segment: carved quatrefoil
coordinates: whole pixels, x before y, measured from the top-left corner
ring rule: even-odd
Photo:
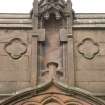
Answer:
[[[5,50],[11,58],[15,59],[19,59],[19,58],[23,56],[21,55],[24,55],[27,51],[27,45],[19,38],[14,38],[16,39],[12,39],[9,43],[6,44],[4,48]]]
[[[87,58],[85,59],[90,59],[90,60],[94,58],[96,55],[97,54],[99,53],[99,47],[98,43],[94,42],[92,39],[88,38],[84,39],[78,46],[78,52],[83,55],[83,57]]]

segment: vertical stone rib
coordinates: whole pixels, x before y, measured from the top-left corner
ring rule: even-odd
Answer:
[[[67,69],[68,67],[67,73],[68,77],[67,75],[68,79],[67,78],[68,81],[67,82],[69,86],[74,86],[75,82],[74,79],[75,81],[74,76],[74,58],[73,54],[74,56],[73,52],[74,54],[73,49],[73,38],[68,38],[68,42],[67,46],[68,52],[67,51],[68,59],[68,65]]]
[[[36,86],[38,81],[37,76],[38,76],[37,65],[37,37],[33,36],[32,39],[32,55],[31,53],[32,57],[32,67],[31,76],[31,80],[32,86]]]
[[[67,49],[67,57],[68,55],[67,60],[68,63],[67,66],[68,64],[67,69],[67,74],[68,80],[67,78],[68,81],[67,82],[69,86],[74,86],[75,82],[75,81],[74,77],[75,79],[74,74],[74,53],[73,48],[74,50],[73,45],[73,37],[72,30],[72,26],[73,22],[72,24],[73,19],[73,15],[72,6],[71,0],[67,0],[67,14],[68,12],[67,19],[67,35],[68,39],[67,42],[68,40]]]
[[[38,62],[37,57],[38,57],[37,54],[37,49],[38,45],[37,47],[38,41],[38,0],[34,0],[33,7],[32,21],[33,28],[33,32],[32,35],[33,33],[32,38],[32,54],[31,56],[32,58],[31,57],[32,61],[31,65],[32,63],[31,68],[31,80],[32,86],[36,86],[38,81],[37,79],[38,77],[37,78],[38,74],[38,73],[37,69],[38,71],[37,66],[37,60]]]

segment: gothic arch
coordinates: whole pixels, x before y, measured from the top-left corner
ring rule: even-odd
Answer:
[[[56,103],[55,104],[56,105],[64,105],[64,104],[61,99],[58,98],[60,97],[53,96],[45,98],[42,102],[42,105],[48,105],[52,103]],[[53,104],[52,104],[52,105],[53,105]]]
[[[99,99],[95,97],[91,94],[85,91],[78,88],[73,87],[69,87],[63,84],[56,81],[51,81],[43,85],[41,85],[36,88],[29,89],[23,92],[21,92],[14,96],[0,103],[0,105],[105,105],[105,103]]]

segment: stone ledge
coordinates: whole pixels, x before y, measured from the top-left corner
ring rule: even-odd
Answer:
[[[30,14],[26,13],[28,14],[20,13],[1,13],[0,16],[0,28],[32,28],[32,21],[30,17]],[[93,14],[89,13],[76,13],[75,16],[74,24],[73,27],[76,28],[105,28],[105,13],[91,13]]]

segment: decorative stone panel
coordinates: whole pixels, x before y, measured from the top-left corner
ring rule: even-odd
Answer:
[[[87,38],[85,39],[80,43],[78,45],[78,52],[84,56],[82,57],[85,57],[87,59],[93,59],[99,52],[99,47],[98,43],[94,42],[95,41],[90,38]]]
[[[8,43],[6,44],[4,48],[5,50],[11,58],[16,59],[18,59],[24,55],[27,51],[27,46],[21,39],[17,38],[14,39],[13,39]]]

